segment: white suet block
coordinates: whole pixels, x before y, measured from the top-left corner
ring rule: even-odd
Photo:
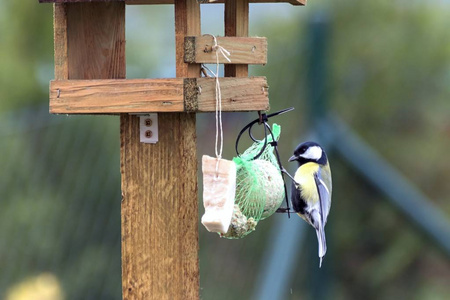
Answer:
[[[205,212],[202,217],[201,221],[208,231],[213,232],[225,233],[228,231],[233,213],[233,209],[235,200],[236,182],[236,166],[234,162],[229,160],[221,159],[214,158],[203,154],[202,161],[203,183],[203,201]]]

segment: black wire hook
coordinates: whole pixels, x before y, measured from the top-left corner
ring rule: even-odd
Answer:
[[[240,131],[237,137],[235,147],[236,152],[239,158],[241,155],[238,149],[239,142],[242,135],[248,129],[249,137],[255,142],[263,142],[255,138],[252,134],[252,127],[257,123],[260,125],[264,124],[264,144],[261,150],[252,160],[258,159],[262,154],[266,148],[268,143],[268,139],[267,130],[268,130],[272,140],[269,144],[273,147],[275,152],[277,161],[281,174],[283,180],[286,204],[286,208],[279,208],[276,212],[287,213],[290,219],[290,209],[289,200],[288,200],[286,183],[284,177],[284,172],[286,172],[283,166],[282,167],[280,156],[278,150],[278,142],[276,141],[270,126],[267,123],[269,118],[294,110],[294,106],[268,115],[259,111],[258,112],[259,117],[248,124]]]

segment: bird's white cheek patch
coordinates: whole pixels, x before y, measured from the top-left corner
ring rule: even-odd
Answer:
[[[302,157],[307,158],[305,159],[319,160],[322,156],[322,152],[321,148],[317,146],[313,146],[313,147],[308,148],[306,152],[300,155]]]

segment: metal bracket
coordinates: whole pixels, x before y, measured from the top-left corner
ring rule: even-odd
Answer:
[[[154,144],[158,142],[158,117],[157,113],[149,113],[151,114],[139,115],[140,125],[140,142],[145,143],[150,143]]]

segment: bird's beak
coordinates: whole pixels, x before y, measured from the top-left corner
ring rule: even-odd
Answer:
[[[290,157],[288,161],[289,162],[291,162],[297,160],[298,158],[298,157],[294,155]]]

